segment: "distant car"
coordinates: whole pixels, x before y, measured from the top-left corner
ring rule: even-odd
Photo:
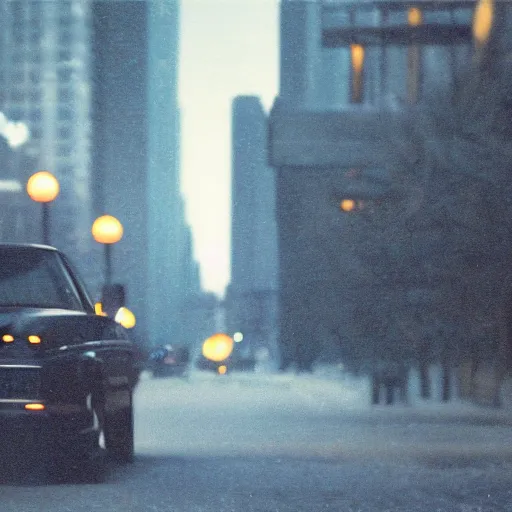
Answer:
[[[188,369],[190,356],[188,347],[179,346],[165,345],[166,346],[159,347],[151,352],[149,358],[149,367],[153,377],[180,377],[185,375]]]
[[[105,468],[105,454],[120,462],[132,462],[134,455],[133,407],[133,391],[138,379],[136,345],[129,340],[126,330],[109,317],[98,315],[84,286],[66,257],[55,248],[24,244],[0,244],[0,426],[2,433],[0,452],[4,467],[18,467],[21,461],[27,470],[36,467],[46,475],[65,477],[79,472],[81,478],[92,481],[101,481]]]

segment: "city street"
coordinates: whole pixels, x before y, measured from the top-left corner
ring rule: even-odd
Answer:
[[[111,467],[105,484],[13,485],[0,485],[0,511],[5,512],[43,511],[184,512],[306,512],[324,511],[357,512],[512,512],[512,412],[475,408],[461,404],[369,407],[366,383],[342,377],[252,374],[215,375],[211,373],[194,373],[187,379],[153,379],[144,375],[136,392],[136,462],[132,465]]]

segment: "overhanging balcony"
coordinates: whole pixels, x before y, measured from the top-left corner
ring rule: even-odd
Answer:
[[[296,111],[274,108],[271,114],[269,124],[269,159],[271,167],[344,167],[342,168],[380,166],[389,153],[389,141],[385,134],[397,129],[401,117],[399,113],[385,111],[370,107],[359,107],[333,112]]]

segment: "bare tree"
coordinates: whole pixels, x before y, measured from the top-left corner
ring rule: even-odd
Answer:
[[[436,331],[441,345],[428,347],[438,352],[440,348],[457,357],[448,359],[458,363],[465,359],[473,359],[474,366],[482,361],[492,363],[495,373],[493,403],[499,405],[501,383],[510,361],[510,301],[512,294],[509,272],[512,262],[512,62],[509,55],[494,50],[484,58],[474,62],[452,90],[441,91],[408,110],[402,125],[402,132],[390,142],[394,148],[389,166],[401,209],[392,230],[397,231],[397,224],[411,232],[409,240],[402,236],[402,253],[408,266],[425,275],[435,291],[430,306],[435,316],[425,319],[430,327],[437,323],[442,327]],[[412,263],[418,255],[423,260],[419,267]],[[415,254],[414,244],[421,248],[421,254]],[[416,327],[408,332],[421,332]],[[393,212],[399,213],[396,204]]]

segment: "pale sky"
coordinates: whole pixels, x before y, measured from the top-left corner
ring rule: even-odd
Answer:
[[[278,0],[182,0],[179,83],[179,100],[182,118],[181,137],[182,189],[186,205],[186,216],[193,230],[195,255],[201,266],[202,283],[205,290],[222,294],[229,281],[230,266],[231,122],[231,100],[238,95],[259,95],[265,108],[270,109],[278,90]]]

